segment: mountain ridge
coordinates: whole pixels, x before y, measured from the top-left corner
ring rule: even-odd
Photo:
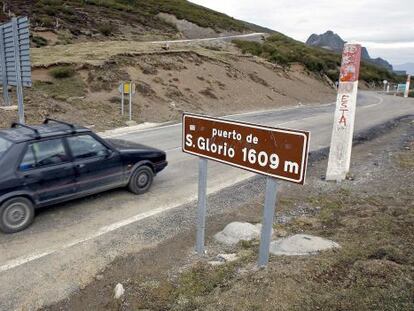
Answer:
[[[314,33],[307,39],[306,44],[310,46],[323,48],[329,50],[334,51],[332,52],[342,53],[344,46],[346,42],[337,34],[330,30],[329,30],[324,33],[319,35]],[[371,58],[368,51],[366,47],[362,47],[362,56],[361,54],[362,59],[373,64],[387,69],[391,71],[393,70],[393,66],[385,60],[381,58]]]
[[[399,64],[394,66],[394,69],[400,71],[405,71],[409,74],[414,75],[414,62],[406,62],[408,63]]]

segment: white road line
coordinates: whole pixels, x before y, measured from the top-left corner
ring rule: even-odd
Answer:
[[[131,217],[100,228],[94,233],[87,236],[81,239],[76,239],[59,247],[53,248],[40,252],[31,254],[26,256],[22,256],[12,260],[7,261],[6,263],[0,266],[0,273],[4,272],[23,265],[67,249],[99,237],[103,235],[114,231],[131,224],[173,209],[183,205],[189,204],[197,199],[197,195],[195,193],[192,197],[187,197],[184,201],[157,208],[148,212],[142,213]],[[213,194],[225,188],[246,180],[256,175],[252,173],[246,173],[240,176],[239,176],[220,185],[215,186],[208,189],[208,195]]]

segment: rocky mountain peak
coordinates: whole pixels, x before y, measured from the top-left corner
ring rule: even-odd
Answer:
[[[333,30],[329,30],[324,33],[319,35],[317,34],[312,34],[305,43],[310,46],[318,47],[333,51],[333,52],[342,53],[344,46],[346,42],[337,34],[332,31]],[[392,65],[385,60],[381,58],[374,59],[369,56],[368,50],[364,47],[362,47],[362,56],[361,54],[362,59],[378,66],[385,68],[389,70],[393,70]]]

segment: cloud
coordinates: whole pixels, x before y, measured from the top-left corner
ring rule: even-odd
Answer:
[[[414,40],[414,21],[413,17],[414,7],[414,1],[410,0],[321,0],[254,0],[225,0],[192,0],[192,2],[223,12],[233,17],[251,22],[274,29],[298,40],[305,41],[313,33],[322,33],[329,29],[337,33],[346,41],[367,42],[386,45],[372,47],[370,54],[377,55],[381,50],[391,62],[400,63],[413,58],[409,48],[404,47],[399,50],[399,46],[404,43],[411,44]]]

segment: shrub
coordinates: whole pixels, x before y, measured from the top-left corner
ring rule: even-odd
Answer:
[[[33,36],[32,41],[37,48],[42,47],[48,45],[48,41],[44,38],[39,36]]]
[[[42,16],[35,19],[35,23],[43,27],[54,27],[55,23],[53,19],[54,18],[52,18],[48,16]]]
[[[240,48],[243,54],[250,53],[250,54],[258,56],[262,54],[263,50],[262,46],[261,44],[257,42],[247,41],[238,40],[234,40],[233,43],[239,48]]]
[[[70,66],[61,66],[51,69],[49,72],[51,76],[57,79],[69,78],[75,75],[75,70]]]
[[[113,29],[114,30],[112,25],[110,24],[100,24],[102,25],[98,25],[98,28],[97,26],[99,32],[105,36],[109,36],[113,33]]]

